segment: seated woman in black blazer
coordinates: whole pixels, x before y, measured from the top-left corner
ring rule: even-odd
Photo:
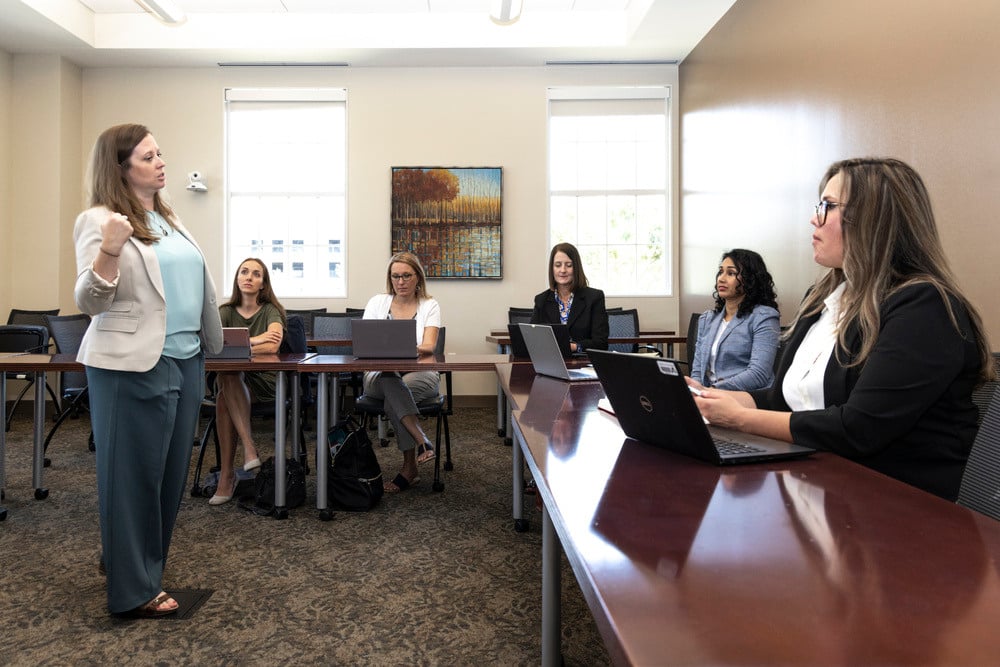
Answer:
[[[535,297],[531,324],[568,324],[573,352],[582,352],[588,349],[607,350],[608,344],[609,326],[603,291],[589,287],[577,249],[570,243],[558,243],[551,249],[549,263],[549,278],[550,288]]]

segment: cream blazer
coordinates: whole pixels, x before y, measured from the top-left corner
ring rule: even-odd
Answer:
[[[76,307],[93,318],[79,349],[77,360],[88,366],[112,370],[143,372],[152,369],[162,354],[166,332],[166,308],[163,282],[155,249],[132,238],[123,246],[119,259],[119,275],[114,282],[107,282],[92,269],[102,241],[100,227],[110,213],[106,207],[95,207],[81,213],[75,222],[74,237],[78,274],[74,294]],[[205,268],[203,304],[200,335],[203,349],[216,353],[223,347],[222,332],[214,284],[200,248],[186,229],[175,219],[178,231],[186,237],[202,256]]]

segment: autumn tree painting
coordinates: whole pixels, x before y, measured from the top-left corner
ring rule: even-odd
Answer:
[[[394,167],[392,171],[391,208],[392,252],[409,251],[420,256],[429,277],[478,278],[501,278],[501,168],[456,168]]]

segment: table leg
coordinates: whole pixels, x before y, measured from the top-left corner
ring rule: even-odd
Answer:
[[[317,440],[316,463],[317,468],[316,495],[316,501],[320,519],[326,521],[333,518],[332,512],[328,507],[328,491],[329,449],[327,435],[329,430],[328,417],[332,418],[335,425],[339,419],[339,378],[337,372],[329,376],[330,388],[330,398],[327,397],[327,373],[320,373],[317,385]],[[328,413],[326,408],[327,404],[332,404]]]
[[[528,528],[528,521],[523,518],[524,467],[523,454],[521,440],[518,436],[512,446],[512,513],[514,521],[515,532],[526,532]],[[512,433],[517,434],[512,428]]]
[[[6,371],[0,379],[0,406],[3,406],[4,414],[3,412],[4,424],[0,426],[0,501],[5,497],[5,473],[6,439],[6,403],[7,399],[6,390]],[[0,505],[0,520],[6,518],[7,510]]]
[[[36,500],[45,499],[48,495],[48,489],[43,488],[44,451],[45,401],[45,393],[46,381],[44,372],[35,372],[34,411],[34,439],[32,473],[32,481],[34,489],[34,496]]]
[[[286,504],[286,426],[285,420],[287,379],[285,371],[277,371],[276,376],[275,417],[275,453],[274,458],[275,482],[274,515],[275,519],[285,519],[289,516]]]
[[[543,503],[542,517],[542,666],[555,666],[561,665],[561,594],[560,545],[550,515]]]

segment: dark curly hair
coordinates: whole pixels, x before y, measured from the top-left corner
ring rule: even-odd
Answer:
[[[738,271],[738,285],[743,290],[744,298],[738,306],[737,317],[744,317],[753,311],[757,305],[764,305],[778,309],[773,279],[760,255],[753,251],[739,248],[723,253],[719,264],[727,258],[731,259]],[[725,306],[725,300],[720,297],[717,291],[712,291],[715,299],[715,312],[720,312]]]

